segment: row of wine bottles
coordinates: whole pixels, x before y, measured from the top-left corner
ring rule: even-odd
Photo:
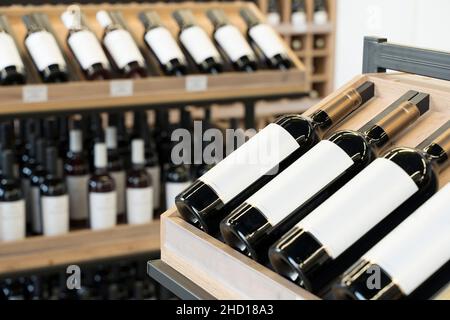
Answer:
[[[300,27],[306,25],[308,20],[307,18],[305,0],[291,0],[291,10],[290,23],[295,27]],[[269,0],[267,10],[267,19],[270,24],[276,26],[282,22],[281,13],[283,9],[283,1],[275,0]],[[328,20],[328,9],[327,5],[326,0],[314,0],[313,24],[325,24]]]
[[[314,293],[321,294],[328,290],[333,282],[365,253],[438,191],[438,175],[449,165],[450,145],[450,120],[415,148],[404,147],[391,149],[387,148],[396,138],[428,112],[430,98],[428,94],[410,90],[357,130],[343,130],[332,133],[326,139],[321,140],[332,127],[346,119],[352,112],[366,104],[374,95],[374,82],[365,82],[355,88],[351,88],[324,103],[309,117],[290,115],[282,117],[265,128],[177,196],[176,204],[180,213],[186,220],[212,235],[218,236],[219,230],[224,241],[240,252],[264,264],[270,263],[276,271]],[[420,271],[425,278],[440,269],[449,259],[448,192],[442,191],[446,209],[447,219],[440,217],[429,220],[437,229],[443,225],[446,231],[430,234],[426,231],[407,234],[408,239],[397,243],[395,247],[410,245],[412,250],[426,241],[436,254],[425,262],[428,271]],[[397,298],[411,294],[398,282],[397,275],[386,271],[391,278],[383,278],[383,286],[396,286],[396,294],[385,294],[384,288],[369,298]],[[353,287],[361,286],[363,279],[358,278]],[[442,245],[438,248],[431,244],[438,239]],[[424,252],[413,251],[421,255],[414,258],[421,261]],[[397,261],[392,252],[391,267]],[[262,155],[255,163],[254,154]],[[357,293],[353,297],[368,298]],[[263,148],[270,153],[260,153]],[[382,246],[386,251],[393,248]],[[426,212],[429,218],[432,212]]]
[[[197,71],[214,74],[225,71],[227,63],[236,71],[253,72],[259,68],[288,69],[292,66],[285,44],[273,29],[262,21],[250,9],[242,9],[240,13],[248,27],[247,39],[236,26],[231,23],[222,9],[210,9],[205,13],[215,28],[211,38],[198,23],[193,13],[188,9],[174,11],[173,16],[179,27],[178,42],[161,20],[156,11],[147,11],[139,13],[139,17],[145,29],[143,37],[149,53],[157,62],[162,71],[167,75],[181,76]],[[109,79],[113,77],[140,78],[148,76],[147,62],[141,50],[126,25],[119,11],[97,11],[96,19],[103,29],[103,35],[101,42],[88,25],[82,12],[66,11],[60,16],[68,31],[67,45],[87,80]],[[68,59],[59,45],[47,16],[40,13],[32,13],[22,17],[28,31],[24,41],[25,47],[43,82],[64,82],[69,80]],[[0,84],[21,84],[26,82],[26,73],[24,64],[11,33],[5,16],[0,16],[0,47],[4,48],[0,54]]]

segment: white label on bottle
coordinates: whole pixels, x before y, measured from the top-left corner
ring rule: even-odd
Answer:
[[[448,184],[423,205],[369,251],[362,258],[378,265],[393,278],[394,282],[400,287],[404,294],[408,295],[413,291],[450,259],[450,184]]]
[[[59,47],[54,37],[50,32],[46,31],[37,31],[39,32],[34,32],[28,35],[25,40],[25,45],[31,56],[39,71],[42,71],[51,65],[57,64],[63,67],[66,67],[66,63]]]
[[[197,26],[192,26],[182,31],[179,37],[181,42],[197,64],[203,63],[206,59],[211,58],[215,58],[220,59],[220,55],[209,37],[205,31],[201,27]]]
[[[41,196],[41,205],[43,224],[43,231],[44,235],[48,236],[52,236],[64,234],[69,231],[69,195],[61,195],[59,196]]]
[[[191,75],[185,77],[185,87],[187,92],[195,92],[206,91],[208,87],[208,77],[204,75]]]
[[[166,209],[168,209],[174,206],[175,204],[175,197],[179,195],[185,189],[190,186],[191,182],[166,182],[165,186],[166,196]]]
[[[110,82],[109,80],[110,86],[110,96],[115,97],[117,97],[132,96],[134,91],[133,81],[131,80],[111,80]]]
[[[267,58],[272,58],[279,54],[286,54],[286,49],[285,45],[273,28],[266,24],[259,24],[249,29],[249,35],[261,50]]]
[[[306,27],[307,20],[306,13],[304,12],[293,12],[291,16],[291,22],[293,26],[297,31],[299,29],[297,28],[302,28]]]
[[[175,40],[170,31],[163,27],[158,27],[152,29],[145,33],[144,39],[149,46],[153,51],[161,64],[166,64],[172,60],[177,59],[181,61],[185,61],[184,55]]]
[[[146,188],[127,188],[127,220],[128,224],[142,224],[150,222],[153,218],[153,187],[148,187]]]
[[[7,67],[14,66],[19,69],[23,69],[24,67],[20,54],[13,39],[10,35],[5,32],[0,32],[0,71]]]
[[[103,50],[99,41],[96,37],[91,31],[87,30],[81,30],[71,34],[67,40],[70,47],[81,66],[85,70],[91,67],[92,65],[100,63],[105,66],[109,66],[108,60]]]
[[[47,85],[24,85],[26,86],[22,86],[22,101],[25,103],[44,102],[48,101],[48,89]]]
[[[117,214],[121,214],[125,213],[125,209],[126,203],[125,203],[126,181],[126,176],[125,171],[117,171],[115,172],[110,172],[110,173],[114,180],[116,186],[117,200]]]
[[[405,201],[418,191],[418,187],[410,177],[400,166],[385,158],[378,158],[365,169],[300,222],[297,226],[309,232],[322,244],[333,259],[337,257]]]
[[[128,31],[122,29],[118,29],[107,33],[104,38],[104,44],[117,66],[120,70],[128,64],[132,62],[136,61],[140,64],[144,65],[144,59],[139,49],[131,35]]]
[[[75,220],[83,220],[88,218],[88,187],[89,175],[83,175],[81,176],[67,176],[66,179],[69,197],[69,205],[70,219]]]
[[[102,193],[91,192],[89,195],[89,207],[90,223],[91,229],[95,230],[111,228],[115,226],[117,222],[117,194],[114,190],[110,192]]]
[[[277,12],[271,12],[267,14],[267,19],[268,23],[274,26],[278,26],[279,25],[281,21],[281,17],[279,13]]]
[[[326,11],[316,11],[314,14],[313,18],[314,24],[321,25],[323,25],[327,23],[328,19],[328,15]]]
[[[254,56],[253,52],[250,46],[247,41],[237,27],[230,25],[226,25],[216,30],[214,34],[215,39],[217,42],[225,52],[231,61],[235,62],[241,58],[245,56]]]
[[[279,163],[300,147],[290,133],[279,125],[272,123],[267,126],[262,130],[199,178],[199,180],[211,187],[216,193],[224,204],[226,204],[241,192],[264,175],[273,175],[278,173],[278,167]]]
[[[19,240],[25,238],[25,201],[22,199],[17,201],[5,202],[0,202],[0,241],[12,241]]]
[[[161,181],[160,183],[161,178],[160,173],[161,175],[161,171],[159,166],[154,166],[156,167],[147,167],[146,170],[147,172],[150,176],[152,181],[153,193],[153,204],[155,209],[159,208],[160,207],[161,187]]]
[[[277,224],[295,210],[320,191],[335,179],[345,172],[354,162],[349,155],[334,143],[327,140],[323,140],[291,165],[247,200],[245,201],[262,212],[273,226]]]
[[[33,232],[39,234],[43,232],[42,227],[41,210],[40,191],[39,187],[33,186],[32,185],[30,194],[31,198],[31,206],[32,228]]]

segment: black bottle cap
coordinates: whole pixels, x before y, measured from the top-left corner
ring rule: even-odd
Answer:
[[[44,120],[44,138],[46,138],[50,143],[58,140],[59,134],[58,126],[58,122],[56,118],[49,118]]]
[[[370,81],[366,81],[356,89],[362,100],[361,105],[365,104],[368,101],[374,97],[375,91],[375,85],[374,83]]]
[[[0,124],[0,146],[2,150],[11,149],[13,145],[14,141],[14,132],[13,125],[11,122],[7,121]]]
[[[51,146],[46,148],[46,169],[49,174],[53,175],[57,175],[57,162],[58,152],[56,148],[57,147]]]
[[[3,150],[2,153],[2,162],[1,160],[2,176],[5,177],[10,178],[14,177],[14,168],[15,158],[14,154],[12,150]]]
[[[421,116],[429,110],[430,97],[429,94],[419,92],[412,98],[409,101],[415,105],[416,105],[420,113]]]
[[[43,165],[44,165],[46,157],[46,153],[47,141],[41,138],[38,138],[36,142],[36,160],[38,164]]]

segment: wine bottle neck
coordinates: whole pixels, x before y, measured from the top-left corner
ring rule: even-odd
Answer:
[[[261,23],[260,19],[250,10],[245,8],[240,11],[240,14],[244,21],[246,22],[247,26],[249,29],[255,26],[260,24]]]
[[[162,26],[162,22],[159,16],[156,12],[152,11],[147,11],[149,12],[142,12],[139,14],[139,18],[144,26],[145,30],[148,31]]]
[[[223,10],[216,9],[212,9],[207,11],[207,15],[213,25],[215,29],[216,30],[224,26],[229,24],[229,22]]]
[[[189,10],[178,10],[173,13],[173,16],[178,25],[181,31],[185,29],[196,25],[196,22],[194,17],[191,11]]]

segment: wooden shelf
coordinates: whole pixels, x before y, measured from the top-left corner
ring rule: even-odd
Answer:
[[[149,224],[139,225],[120,225],[111,229],[99,231],[84,230],[71,232],[67,235],[52,237],[46,237],[40,236],[27,238],[23,240],[9,243],[0,243],[0,275],[58,266],[62,266],[71,264],[143,254],[156,252],[160,249],[159,226],[159,220]]]

